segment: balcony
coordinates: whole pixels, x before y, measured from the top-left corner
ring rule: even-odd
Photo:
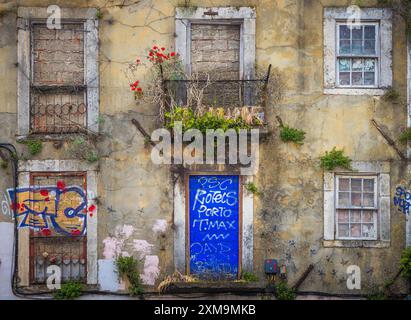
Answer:
[[[265,76],[261,78],[248,80],[214,79],[210,77],[195,77],[191,79],[163,79],[163,90],[165,94],[165,104],[169,110],[176,106],[192,108],[195,111],[201,113],[218,109],[227,118],[236,118],[240,117],[250,125],[254,127],[260,127],[265,125],[265,110],[267,102],[267,89],[269,84],[271,69],[271,64]]]

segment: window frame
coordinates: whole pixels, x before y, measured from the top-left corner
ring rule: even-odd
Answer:
[[[334,212],[335,226],[335,240],[378,240],[379,226],[379,216],[378,193],[378,175],[354,175],[336,174],[334,178],[335,180],[335,208]],[[374,206],[370,207],[347,206],[339,206],[339,195],[340,191],[339,186],[339,179],[350,179],[350,184],[352,179],[374,179]],[[357,211],[361,211],[361,221],[357,224],[360,224],[362,230],[363,223],[362,218],[363,211],[369,211],[373,212],[373,223],[375,227],[375,237],[345,237],[339,236],[338,219],[338,210],[346,210],[350,211],[353,210]],[[353,191],[349,190],[350,196],[350,204],[351,202],[351,195]],[[351,225],[350,217],[349,215],[348,225]],[[363,190],[361,190],[362,199],[363,197]],[[348,214],[351,215],[351,212]]]
[[[46,7],[19,7],[17,14],[17,29],[18,33],[17,52],[18,63],[17,82],[17,140],[21,141],[26,139],[33,135],[42,137],[42,139],[55,140],[64,140],[71,135],[78,133],[35,133],[31,131],[30,99],[31,91],[32,73],[33,69],[32,64],[32,49],[31,22],[37,22],[45,23],[49,15]],[[86,99],[84,102],[87,108],[85,118],[86,125],[83,129],[90,133],[98,134],[99,130],[99,33],[99,22],[96,17],[97,9],[91,8],[61,8],[61,24],[72,23],[84,24],[84,72],[85,94]]]
[[[375,86],[360,86],[356,85],[355,87],[339,86],[339,80],[337,74],[338,70],[337,61],[337,31],[336,24],[341,21],[347,23],[352,19],[352,12],[346,9],[349,7],[325,7],[323,18],[323,93],[329,95],[358,95],[381,96],[392,86],[393,80],[393,76],[392,67],[393,63],[392,22],[392,9],[388,8],[361,8],[361,22],[365,24],[371,22],[378,22],[379,26],[378,39],[378,45],[380,58],[378,68],[378,79]]]
[[[336,87],[341,88],[378,88],[380,71],[381,50],[380,47],[380,25],[379,21],[367,20],[363,20],[359,23],[362,27],[368,25],[372,25],[376,27],[375,38],[375,49],[376,53],[374,55],[358,54],[340,54],[340,26],[345,25],[350,26],[350,24],[343,20],[336,20],[336,37],[336,51],[335,55],[336,73]],[[375,68],[375,73],[374,85],[341,85],[340,82],[339,59],[343,59],[345,58],[350,60],[357,59],[373,59],[376,61]],[[350,82],[352,82],[352,70],[350,70]],[[363,76],[364,78],[364,71],[362,71]],[[350,39],[352,42],[352,34]]]

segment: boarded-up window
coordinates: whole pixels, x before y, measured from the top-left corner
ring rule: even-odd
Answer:
[[[192,37],[191,54],[192,72],[209,74],[212,79],[217,79],[234,80],[239,79],[240,69],[240,26],[236,25],[192,24],[191,37]]]
[[[191,33],[191,67],[192,75],[201,79],[209,78],[213,82],[205,88],[203,101],[206,105],[217,106],[233,106],[241,104],[243,88],[240,80],[240,25],[208,24],[192,24]]]
[[[45,24],[32,24],[32,67],[30,121],[32,133],[57,133],[78,132],[81,128],[86,127],[86,94],[84,66],[84,24],[63,24],[61,29],[48,29]]]
[[[31,283],[44,283],[47,278],[47,270],[49,266],[55,265],[61,268],[62,281],[74,280],[85,281],[86,277],[87,256],[86,245],[86,227],[87,211],[86,186],[86,176],[82,173],[57,174],[33,173],[31,177],[31,187],[27,195],[27,199],[21,202],[30,207],[29,223],[31,227],[30,238],[30,247]]]

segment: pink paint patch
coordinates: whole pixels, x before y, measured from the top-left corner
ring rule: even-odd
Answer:
[[[164,219],[157,219],[155,222],[154,227],[153,225],[152,231],[155,233],[165,233],[167,229],[167,221]]]
[[[104,247],[103,254],[104,258],[107,259],[113,259],[120,255],[123,244],[123,240],[120,240],[114,237],[107,237],[107,238],[103,240]]]
[[[141,277],[143,284],[150,285],[154,285],[160,273],[159,263],[159,259],[158,256],[151,255],[147,255],[145,259],[143,273]]]
[[[152,250],[153,245],[149,243],[145,240],[133,240],[133,247],[135,251],[139,253],[141,259],[151,253],[151,248]]]

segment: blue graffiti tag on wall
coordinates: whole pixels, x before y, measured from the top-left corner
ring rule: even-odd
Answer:
[[[396,193],[393,199],[394,203],[394,206],[398,207],[399,211],[405,214],[409,214],[409,211],[411,203],[411,193],[408,191],[403,187],[400,186],[396,188]]]
[[[214,279],[235,279],[238,275],[239,251],[239,176],[215,175],[208,175],[204,176],[196,175],[192,175],[189,179],[190,255],[190,269],[191,273],[201,278]]]
[[[48,231],[53,234],[66,235],[86,235],[87,205],[87,199],[85,191],[80,186],[70,186],[62,188],[58,186],[31,186],[27,187],[17,188],[16,193],[17,202],[13,204],[14,194],[14,189],[7,190],[9,196],[11,210],[15,209],[19,228],[29,227],[38,231]]]

